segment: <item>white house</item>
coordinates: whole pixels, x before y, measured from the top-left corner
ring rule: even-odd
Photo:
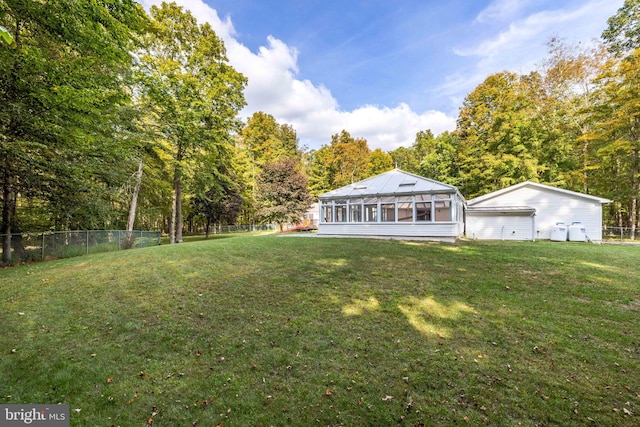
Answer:
[[[465,235],[469,238],[503,240],[524,240],[549,239],[557,223],[564,223],[567,228],[574,222],[581,222],[587,239],[596,242],[602,241],[602,205],[611,202],[610,200],[528,181],[472,199],[467,202]]]
[[[464,232],[464,199],[456,187],[396,169],[375,176],[317,196],[320,206],[320,221],[318,225],[318,235],[372,237],[453,241]]]

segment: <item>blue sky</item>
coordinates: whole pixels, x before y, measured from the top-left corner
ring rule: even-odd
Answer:
[[[546,42],[553,36],[561,37],[571,44],[580,43],[588,45],[600,36],[608,18],[622,6],[623,0],[353,0],[175,0],[195,15],[200,22],[209,21],[225,42],[231,64],[249,78],[245,94],[248,104],[241,114],[246,117],[258,110],[271,114],[281,123],[291,124],[298,133],[301,144],[313,149],[330,142],[331,135],[346,129],[352,136],[366,138],[370,146],[388,151],[413,144],[416,131],[430,129],[436,134],[454,129],[458,110],[465,96],[488,76],[504,70],[527,73],[538,68],[546,54]],[[143,5],[157,4],[160,0],[142,0]]]

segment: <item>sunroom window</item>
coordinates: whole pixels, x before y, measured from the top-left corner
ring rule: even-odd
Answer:
[[[332,222],[333,222],[333,208],[331,204],[331,201],[327,202],[324,202],[322,206],[322,221],[327,223]]]
[[[362,199],[353,199],[349,201],[349,214],[350,222],[362,222]]]
[[[364,222],[378,222],[378,200],[376,196],[371,198],[364,198]]]
[[[397,202],[398,222],[413,222],[413,196],[399,196]]]
[[[435,194],[435,221],[451,221],[451,200],[450,195],[446,194]]]
[[[337,200],[334,202],[335,212],[335,222],[347,222],[348,219],[347,214],[347,204],[346,200]]]
[[[381,222],[395,222],[395,196],[381,197]]]
[[[416,221],[431,221],[431,195],[427,195],[421,194],[423,195],[415,195]]]

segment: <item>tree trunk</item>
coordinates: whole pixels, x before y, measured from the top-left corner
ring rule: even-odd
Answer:
[[[133,229],[135,220],[137,205],[137,201],[141,185],[142,176],[143,172],[143,163],[142,158],[139,162],[138,170],[136,176],[136,183],[132,197],[129,213],[127,225],[126,242],[126,248],[129,248],[133,246]]]
[[[8,165],[5,165],[5,169],[3,178],[3,195],[2,218],[2,263],[9,263],[11,260],[11,225],[13,208],[12,205],[13,200],[12,193],[10,172],[8,169]]]
[[[170,244],[174,244],[175,242],[175,237],[176,215],[176,202],[175,181],[175,177],[174,180],[174,190],[172,193],[172,210],[171,217],[169,225],[169,232]]]
[[[183,232],[183,218],[182,214],[181,193],[181,171],[175,175],[174,184],[176,203],[176,237],[175,239],[176,243],[182,243],[183,241],[182,230]]]

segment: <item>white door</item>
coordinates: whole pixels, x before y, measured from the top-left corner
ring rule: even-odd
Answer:
[[[466,234],[468,238],[487,240],[533,240],[533,226],[534,216],[525,215],[502,215],[500,214],[482,215],[467,213],[467,230]]]

